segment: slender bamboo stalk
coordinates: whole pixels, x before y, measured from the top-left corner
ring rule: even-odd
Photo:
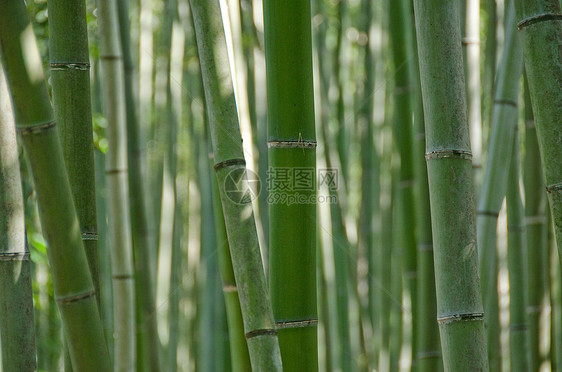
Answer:
[[[472,170],[469,135],[467,124],[458,13],[458,3],[451,1],[445,2],[433,0],[421,1],[414,1],[424,112],[426,127],[426,150],[432,218],[436,280],[437,311],[443,351],[444,371],[484,371],[488,369],[481,297],[479,289],[477,252],[474,219],[474,193],[472,185]]]
[[[221,24],[220,12],[218,0],[190,0],[192,14],[194,21],[212,140],[216,173],[236,280],[238,286],[245,331],[252,368],[257,371],[280,371],[282,367],[276,329],[265,281],[265,276],[262,266],[252,208],[247,197],[248,185],[242,182],[242,190],[235,186],[246,177],[245,166],[233,92],[232,79],[228,68],[225,36]],[[229,184],[235,188],[226,189]]]
[[[497,72],[492,119],[487,161],[483,183],[478,204],[477,226],[480,257],[480,274],[483,291],[483,300],[485,308],[488,340],[488,354],[491,371],[501,371],[501,362],[498,299],[496,233],[498,215],[506,193],[507,185],[505,181],[508,175],[510,158],[516,130],[518,113],[517,106],[522,68],[522,58],[520,45],[515,31],[515,15],[512,1],[508,2],[506,10],[506,34],[504,50]]]
[[[547,242],[547,206],[546,195],[542,192],[544,188],[544,179],[540,165],[539,147],[528,85],[525,84],[525,121],[526,125],[525,136],[525,149],[523,178],[525,191],[525,214],[527,257],[527,322],[529,327],[527,356],[528,358],[529,370],[539,370],[543,360],[540,349],[541,328],[540,320],[545,310],[545,298],[548,285],[544,280],[543,272],[547,270],[543,262],[543,257],[548,253]]]
[[[525,260],[526,256],[524,216],[524,210],[521,198],[520,187],[520,160],[518,135],[513,138],[513,150],[509,172],[506,195],[508,227],[508,254],[510,301],[510,343],[511,371],[518,372],[524,372],[528,371],[527,351],[528,347],[527,338],[528,333],[526,307],[526,296],[525,289],[526,279]]]
[[[244,336],[244,329],[242,315],[240,307],[240,301],[238,297],[238,288],[236,284],[224,221],[218,185],[215,176],[212,180],[213,186],[213,200],[215,216],[215,225],[217,240],[219,267],[221,276],[226,309],[226,314],[228,323],[231,364],[233,371],[251,371],[250,359],[246,340]]]
[[[89,270],[86,256],[82,242],[78,219],[75,211],[69,182],[67,177],[57,129],[44,80],[36,43],[24,3],[19,1],[0,1],[0,41],[2,56],[14,106],[16,125],[22,137],[25,150],[32,170],[44,235],[49,247],[48,252],[52,275],[53,285],[73,366],[79,371],[109,371],[111,367],[95,297],[95,290]]]
[[[133,63],[130,42],[129,8],[127,0],[117,0],[120,31],[120,38],[123,51],[124,78],[127,132],[128,179],[131,202],[131,221],[135,270],[135,293],[138,305],[136,325],[137,329],[137,358],[139,364],[146,365],[147,369],[153,372],[160,370],[160,351],[161,347],[157,329],[157,316],[155,316],[155,304],[154,259],[156,251],[156,245],[149,217],[145,177],[143,173],[145,163],[145,152],[141,144],[141,130],[137,116],[137,102],[133,88],[134,84],[135,68]]]
[[[274,314],[279,329],[279,338],[285,371],[317,370],[318,366],[317,352],[316,257],[316,207],[314,199],[316,195],[315,177],[316,145],[312,72],[311,29],[311,4],[309,0],[286,2],[268,0],[264,2],[264,16],[267,81],[268,115],[268,151],[270,178],[269,186],[270,212],[270,284]],[[284,197],[305,200],[291,205],[282,201]],[[290,176],[291,187],[284,189],[283,174]]]
[[[411,17],[412,11],[412,0],[395,0],[389,2],[390,24],[390,30],[394,68],[395,92],[394,96],[393,131],[396,141],[400,162],[398,187],[400,212],[401,219],[398,232],[401,237],[402,256],[406,295],[410,297],[412,319],[417,319],[416,289],[417,285],[416,240],[416,217],[414,195],[413,135],[412,97],[414,82],[414,67],[413,49],[414,39],[413,30],[410,23],[405,21]],[[412,333],[412,355],[415,361],[417,347],[416,330],[414,326]]]
[[[115,344],[114,365],[115,371],[134,371],[136,363],[136,352],[134,273],[129,200],[126,119],[124,76],[121,42],[119,36],[117,5],[116,0],[101,0],[97,3],[99,8],[100,42],[102,77],[105,86],[104,105],[108,126],[107,130],[108,150],[106,157],[106,176],[108,188],[108,218],[110,229],[110,249],[112,253],[112,265],[114,304]]]
[[[29,372],[37,370],[35,344],[35,330],[31,281],[30,255],[27,247],[25,235],[24,207],[23,202],[14,119],[8,89],[1,61],[0,63],[0,212],[0,269],[0,281],[2,285],[2,294],[0,298],[0,333],[3,340],[1,347],[0,370]]]
[[[416,182],[416,213],[417,239],[418,303],[417,318],[415,319],[418,335],[417,341],[416,372],[430,372],[442,370],[442,362],[439,329],[436,321],[437,317],[433,242],[431,220],[427,167],[424,156],[426,143],[425,138],[425,125],[423,115],[423,101],[422,103],[419,69],[415,69],[415,81],[414,85],[415,97],[413,101],[414,119],[414,166]],[[417,46],[413,44],[414,62],[418,66],[418,53]]]
[[[520,32],[524,55],[525,65],[536,124],[538,139],[551,214],[553,219],[555,236],[559,252],[562,252],[562,154],[560,150],[560,139],[562,135],[562,91],[561,87],[562,73],[562,54],[559,49],[562,42],[562,13],[559,0],[545,0],[529,1],[515,0],[517,26]]]

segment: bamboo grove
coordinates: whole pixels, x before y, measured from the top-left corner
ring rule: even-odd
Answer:
[[[365,372],[562,371],[562,32],[562,12],[559,0],[47,0],[0,0],[0,372],[55,371],[206,371],[316,371]]]

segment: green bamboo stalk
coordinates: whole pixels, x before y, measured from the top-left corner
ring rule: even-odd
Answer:
[[[522,58],[520,45],[515,32],[515,17],[513,3],[509,2],[506,9],[506,35],[503,53],[497,72],[492,119],[487,161],[483,183],[478,204],[477,227],[480,258],[480,274],[483,291],[483,300],[485,308],[488,340],[488,354],[491,371],[501,371],[501,361],[498,300],[496,235],[498,215],[506,193],[509,164],[517,122],[518,113],[517,106],[522,68]]]
[[[467,123],[460,39],[458,3],[453,1],[415,0],[414,4],[426,132],[426,150],[432,219],[436,279],[437,309],[442,345],[445,371],[484,371],[488,369],[482,307],[478,274],[478,262],[474,221],[474,193],[472,183],[472,170],[469,135]]]
[[[390,34],[393,58],[395,86],[394,91],[393,133],[395,137],[400,161],[398,192],[398,204],[401,209],[398,215],[401,217],[398,234],[402,237],[400,242],[402,253],[403,267],[406,295],[410,297],[412,319],[417,319],[416,289],[417,285],[416,240],[416,217],[414,195],[413,135],[412,108],[412,97],[414,81],[414,58],[412,58],[414,39],[413,30],[409,22],[404,21],[412,16],[412,0],[396,0],[389,2],[390,24]],[[412,355],[415,361],[417,347],[416,326],[412,330]]]
[[[336,205],[329,205],[331,228],[329,232],[332,238],[332,243],[334,266],[335,272],[336,306],[337,326],[339,343],[339,360],[341,364],[341,370],[345,372],[350,371],[352,367],[353,354],[351,345],[350,324],[349,304],[350,272],[351,265],[349,256],[350,244],[346,233],[342,209]],[[335,169],[331,159],[337,157],[336,151],[331,147],[329,138],[327,125],[322,125],[322,131],[323,143],[327,169]],[[328,187],[328,195],[337,199],[337,193],[332,187]]]
[[[27,246],[25,236],[24,207],[23,203],[14,118],[7,85],[2,65],[0,61],[0,212],[0,270],[0,281],[3,287],[0,299],[0,335],[3,340],[1,347],[0,370],[29,372],[37,370],[35,344],[35,332],[31,278],[30,256]]]
[[[52,89],[55,114],[55,119],[59,125],[63,152],[82,234],[82,238],[96,292],[98,307],[100,306],[99,270],[97,241],[98,237],[96,215],[92,120],[90,99],[89,62],[88,40],[86,20],[86,4],[82,1],[55,1],[48,2],[49,18],[49,51]],[[65,370],[72,371],[67,348],[65,346]],[[69,28],[77,31],[69,34]]]
[[[115,0],[99,0],[98,5],[99,12],[100,44],[102,79],[105,87],[104,104],[108,125],[107,129],[108,151],[106,155],[106,176],[108,188],[108,218],[110,229],[110,244],[112,255],[112,273],[113,277],[115,340],[114,367],[116,371],[134,371],[136,363],[136,354],[134,273],[130,217],[127,158],[126,112],[123,63],[117,16],[117,4]]]
[[[137,360],[140,367],[154,372],[160,370],[160,351],[161,347],[157,329],[157,318],[155,314],[155,294],[154,267],[156,247],[148,211],[147,189],[143,171],[145,163],[145,152],[141,144],[141,131],[137,116],[137,102],[133,88],[135,75],[135,69],[132,57],[131,48],[128,0],[117,0],[120,31],[120,38],[123,51],[123,56],[127,134],[128,179],[131,202],[131,221],[135,270],[135,294],[138,306],[136,323],[137,331]]]
[[[48,3],[49,17],[49,50],[52,88],[56,122],[59,126],[66,167],[74,197],[74,202],[80,223],[83,243],[85,248],[98,302],[99,302],[99,270],[97,246],[97,232],[92,122],[90,93],[88,40],[86,20],[86,9],[84,1],[59,1],[55,0]],[[76,32],[68,32],[69,27]]]
[[[233,181],[239,186],[240,177],[246,177],[245,166],[231,78],[227,62],[226,40],[222,28],[218,0],[190,0],[196,35],[213,147],[216,173],[236,281],[238,286],[245,331],[252,368],[257,371],[281,371],[281,358],[274,319],[268,296],[252,210],[248,198],[236,199],[236,195],[247,195],[247,184],[239,192],[227,193],[226,184]]]
[[[250,358],[248,352],[248,348],[244,333],[243,321],[240,306],[240,301],[238,297],[238,288],[236,284],[228,242],[220,198],[219,188],[215,177],[212,178],[213,188],[213,201],[215,216],[215,225],[217,240],[219,267],[221,276],[226,309],[226,314],[228,323],[230,352],[232,370],[242,372],[247,371],[251,371]]]
[[[539,370],[543,360],[540,350],[540,341],[541,333],[540,320],[545,309],[544,301],[548,285],[545,281],[543,273],[547,270],[544,266],[543,258],[548,251],[547,244],[547,205],[546,196],[543,192],[544,188],[544,180],[540,163],[539,147],[528,85],[526,83],[524,92],[525,100],[525,145],[524,168],[523,176],[525,193],[525,212],[527,259],[527,283],[526,287],[527,301],[527,322],[529,327],[527,356],[528,358],[529,370]]]
[[[67,177],[58,133],[43,76],[35,39],[29,21],[24,3],[19,1],[0,1],[0,7],[4,10],[0,14],[0,42],[3,60],[14,106],[16,125],[22,137],[24,146],[33,175],[44,235],[49,247],[48,252],[54,289],[73,366],[79,371],[110,370],[110,362],[95,297],[95,290],[89,270],[86,256],[82,242],[78,219],[75,211],[69,182]]]
[[[311,37],[311,4],[309,0],[286,2],[268,0],[264,2],[264,25],[266,57],[268,113],[268,153],[270,176],[269,192],[270,206],[270,286],[275,319],[279,328],[279,339],[285,371],[317,370],[318,366],[317,352],[316,257],[316,205],[312,200],[316,195],[315,179],[316,175],[316,142],[314,120]],[[298,184],[289,189],[283,189],[281,179],[283,172],[287,172],[294,182],[302,175],[300,191]],[[304,203],[299,202],[290,205],[281,201],[283,197],[307,199]]]
[[[515,0],[517,25],[520,32],[524,55],[525,65],[536,124],[538,140],[549,203],[554,226],[554,232],[559,252],[562,252],[562,156],[559,139],[562,135],[562,90],[559,85],[562,78],[562,55],[559,48],[562,43],[562,14],[559,0],[547,0],[527,1]]]
[[[98,228],[99,238],[98,243],[100,287],[100,293],[101,303],[100,314],[111,359],[113,359],[113,349],[114,351],[113,336],[114,323],[113,314],[113,296],[111,272],[111,254],[107,242],[108,239],[107,234],[108,229],[106,216],[107,206],[107,193],[105,169],[105,155],[99,150],[95,150],[94,154],[96,185],[96,203],[98,215]]]
[[[424,156],[426,144],[420,81],[419,69],[415,69],[415,96],[413,104],[414,116],[414,167],[416,183],[416,215],[417,237],[418,303],[417,316],[415,320],[417,329],[417,355],[415,355],[416,371],[421,372],[430,372],[442,370],[442,362],[439,329],[436,321],[437,317],[433,243],[427,167]],[[417,46],[413,44],[414,64],[418,65],[418,55]]]
[[[526,282],[525,260],[526,256],[524,216],[524,210],[521,198],[519,183],[520,175],[520,160],[518,135],[513,138],[513,150],[509,172],[506,195],[508,227],[508,257],[510,300],[510,345],[511,371],[518,372],[528,372],[527,355],[528,344],[527,340],[528,330],[527,323],[525,286]]]

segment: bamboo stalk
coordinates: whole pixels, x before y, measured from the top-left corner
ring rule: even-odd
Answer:
[[[316,144],[312,72],[311,5],[309,0],[282,2],[269,0],[264,2],[264,30],[266,57],[268,114],[268,144],[269,176],[270,222],[269,227],[270,285],[273,311],[279,329],[279,339],[285,371],[318,370],[317,343],[316,256],[316,186],[314,180],[316,176]],[[285,171],[291,179],[291,186],[284,189],[282,179]],[[282,201],[284,197],[305,200],[291,205]],[[300,186],[296,184],[300,178]]]
[[[69,182],[67,177],[58,133],[44,80],[36,43],[29,21],[24,3],[19,1],[0,1],[0,42],[3,60],[14,106],[16,125],[20,133],[33,175],[44,235],[49,247],[48,252],[55,295],[61,316],[73,366],[79,371],[110,370],[110,362],[95,297],[95,291],[81,237],[78,219],[75,211]]]
[[[530,370],[539,370],[543,360],[540,349],[541,330],[540,321],[545,311],[545,298],[548,285],[545,281],[543,273],[546,269],[543,258],[548,253],[547,242],[547,206],[546,195],[542,192],[544,188],[544,179],[540,165],[540,159],[539,148],[529,90],[526,83],[524,92],[525,100],[525,145],[524,168],[523,176],[525,193],[525,214],[527,257],[527,312],[527,321],[529,328],[527,357]]]
[[[509,172],[506,195],[508,227],[508,254],[510,301],[510,345],[511,371],[518,372],[528,372],[528,361],[527,356],[528,344],[527,339],[528,332],[526,308],[526,295],[525,291],[526,279],[525,260],[526,256],[524,214],[520,191],[520,160],[518,135],[513,138],[513,150]]]
[[[488,354],[491,371],[501,371],[501,363],[498,297],[496,235],[498,215],[506,193],[509,164],[517,123],[518,111],[517,106],[522,68],[522,58],[520,45],[515,30],[515,16],[513,2],[508,2],[506,10],[506,38],[502,57],[496,73],[496,82],[489,144],[487,161],[483,183],[478,204],[477,227],[480,258],[480,274],[483,291],[483,300],[485,308],[488,340]]]
[[[467,123],[460,39],[458,2],[425,1],[415,0],[414,4],[425,120],[426,126],[426,150],[432,219],[436,279],[437,309],[442,345],[445,371],[484,371],[488,369],[481,297],[478,276],[478,262],[474,221],[474,193],[472,183],[472,168],[469,135]]]
[[[116,0],[99,0],[98,5],[99,9],[100,45],[102,72],[102,80],[105,86],[104,101],[105,112],[108,123],[107,133],[108,149],[106,156],[106,177],[108,188],[108,213],[110,244],[112,256],[112,267],[114,302],[114,334],[115,342],[114,365],[115,371],[131,371],[135,369],[136,363],[135,344],[136,346],[134,275],[129,198],[128,175],[126,115],[123,58],[123,54],[119,35],[117,5]]]
[[[282,367],[276,328],[266,286],[252,210],[249,200],[243,197],[248,191],[247,184],[233,194],[226,190],[226,183],[232,181],[238,186],[242,176],[246,177],[245,166],[230,72],[226,63],[227,57],[225,36],[221,24],[218,0],[190,0],[196,35],[213,147],[216,173],[236,280],[238,286],[245,331],[252,367],[255,371],[280,371]],[[242,195],[242,199],[235,199],[237,195]]]
[[[14,118],[7,85],[2,65],[0,61],[0,212],[0,269],[0,281],[2,285],[2,294],[0,298],[0,333],[3,340],[1,347],[0,370],[30,372],[37,370],[35,340],[35,330],[31,278],[30,254],[26,244],[24,212]]]
[[[426,144],[420,81],[419,69],[415,69],[415,80],[414,84],[415,96],[413,104],[414,116],[414,167],[416,183],[416,215],[417,237],[418,305],[417,317],[414,321],[417,328],[417,355],[415,355],[416,371],[421,372],[431,372],[442,370],[442,363],[441,349],[437,319],[434,254],[427,168],[426,162],[424,157]],[[418,53],[417,46],[413,44],[414,62],[418,66]]]
[[[120,37],[123,53],[124,79],[127,132],[128,181],[131,201],[131,221],[135,270],[135,293],[138,305],[136,325],[137,329],[137,354],[138,362],[152,372],[160,370],[160,351],[161,347],[157,330],[157,316],[155,316],[155,294],[154,267],[156,244],[154,240],[152,225],[149,220],[146,180],[143,170],[146,162],[144,149],[141,144],[141,130],[137,116],[137,101],[133,90],[135,73],[135,68],[132,58],[130,42],[130,33],[128,0],[117,0],[120,31]]]
[[[51,77],[55,118],[59,126],[66,167],[70,182],[82,234],[82,238],[96,292],[98,307],[100,306],[98,248],[98,239],[96,215],[92,120],[90,100],[89,64],[88,38],[86,20],[86,4],[82,1],[69,2],[56,0],[48,2],[49,18],[49,50]],[[65,371],[72,371],[68,350],[65,346]],[[67,32],[69,28],[76,31],[72,33]]]
[[[404,22],[412,15],[412,5],[411,0],[395,0],[389,2],[390,26],[395,83],[394,94],[393,133],[395,137],[400,162],[398,186],[398,204],[401,208],[399,214],[400,220],[398,233],[401,237],[401,244],[403,265],[402,269],[405,277],[405,289],[410,299],[412,319],[417,319],[417,299],[416,292],[417,287],[416,222],[416,216],[414,194],[413,136],[412,107],[412,98],[414,79],[413,36],[413,30],[409,22]],[[412,354],[414,362],[417,349],[417,330],[415,326],[412,330]]]
[[[554,232],[559,252],[562,252],[562,156],[559,139],[562,135],[562,91],[561,87],[562,71],[562,55],[559,48],[562,43],[562,13],[559,0],[547,0],[527,1],[515,0],[517,27],[520,32],[524,55],[525,67],[529,84],[531,100],[532,101],[547,193],[554,226]]]

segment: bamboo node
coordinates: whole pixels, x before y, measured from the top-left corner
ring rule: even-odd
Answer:
[[[524,232],[525,230],[525,226],[523,225],[508,225],[507,228],[508,232]]]
[[[97,241],[98,239],[98,235],[97,233],[87,232],[83,232],[81,235],[82,240],[85,241]]]
[[[92,290],[82,293],[75,295],[71,295],[66,297],[56,298],[56,302],[61,305],[68,304],[86,299],[87,299],[95,295],[95,290],[92,289]]]
[[[238,290],[237,286],[235,285],[223,285],[223,291],[224,293],[228,293],[237,292]]]
[[[505,99],[497,98],[499,99],[494,99],[494,104],[499,104],[508,105],[517,108],[518,104],[517,101],[509,99]]]
[[[518,324],[511,324],[510,326],[510,330],[513,331],[519,331],[519,332],[523,331],[527,331],[528,327],[529,326],[525,323],[522,323]]]
[[[547,217],[544,215],[537,215],[535,216],[529,216],[525,217],[525,223],[527,226],[530,225],[536,225],[545,224],[547,221]]]
[[[424,251],[428,251],[432,252],[434,250],[433,248],[433,244],[423,244],[421,243],[417,245],[417,250],[421,252]]]
[[[477,213],[480,216],[488,216],[496,218],[500,217],[499,216],[499,212],[495,211],[483,210],[478,210]]]
[[[546,13],[542,13],[544,14],[540,14],[532,16],[522,20],[522,21],[518,22],[517,27],[518,30],[522,30],[524,28],[533,24],[541,22],[554,20],[554,21],[558,20],[562,20],[562,14]]]
[[[0,252],[0,261],[28,261],[30,257],[30,253],[28,252]]]
[[[127,173],[128,171],[128,169],[124,168],[120,169],[116,168],[118,169],[106,169],[105,173],[108,175],[116,174],[121,173]]]
[[[425,352],[419,352],[417,353],[416,358],[417,360],[430,359],[440,358],[442,355],[440,351],[427,351]]]
[[[480,321],[484,319],[484,314],[481,312],[476,312],[474,313],[462,313],[439,317],[437,320],[439,325],[444,325],[456,322]]]
[[[556,184],[550,185],[546,187],[546,192],[550,194],[551,193],[558,192],[562,191],[562,183],[558,183]]]
[[[426,160],[442,159],[447,158],[452,158],[468,160],[472,160],[472,156],[471,152],[466,150],[446,149],[436,150],[427,152],[425,156]]]
[[[117,274],[112,276],[112,279],[117,280],[129,280],[134,278],[134,275],[130,274]]]
[[[229,159],[215,164],[214,167],[215,171],[217,171],[222,168],[235,165],[246,165],[245,159],[241,158],[235,158],[233,159]]]
[[[264,329],[259,329],[250,331],[246,333],[245,334],[245,339],[249,339],[262,336],[276,336],[278,332],[274,329],[270,329],[266,328]]]
[[[308,319],[306,320],[302,320],[282,321],[276,322],[276,328],[279,329],[303,328],[312,327],[316,327],[318,324],[318,319]]]
[[[61,63],[50,63],[50,69],[53,71],[67,71],[72,70],[89,71],[90,69],[90,63],[86,62],[76,62],[72,63],[65,62]]]
[[[296,141],[268,141],[268,148],[310,148],[315,149],[317,146],[317,142],[312,140],[302,140],[302,138],[298,138],[300,139]]]
[[[56,128],[56,123],[55,121],[51,121],[49,122],[43,123],[31,126],[17,127],[17,131],[22,135],[27,135],[40,133],[48,131],[52,129]]]
[[[480,43],[480,42],[479,38],[475,37],[464,37],[461,42],[463,46],[464,45],[479,45]]]

